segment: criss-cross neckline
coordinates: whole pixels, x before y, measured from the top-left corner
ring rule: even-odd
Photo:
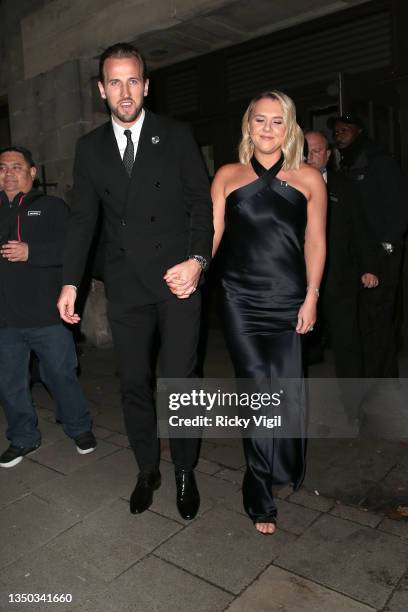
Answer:
[[[259,178],[267,179],[269,183],[277,176],[283,165],[284,157],[282,153],[279,160],[268,169],[263,166],[255,156],[252,157],[250,161],[253,169]]]

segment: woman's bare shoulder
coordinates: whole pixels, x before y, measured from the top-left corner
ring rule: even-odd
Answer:
[[[299,177],[308,183],[312,182],[313,183],[317,181],[322,181],[322,177],[320,171],[315,168],[305,163],[302,163],[297,171]]]
[[[229,163],[231,164],[226,164],[220,167],[216,173],[215,178],[219,177],[227,181],[229,180],[244,170],[245,166],[240,163]]]

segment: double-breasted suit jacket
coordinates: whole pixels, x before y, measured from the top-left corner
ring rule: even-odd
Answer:
[[[76,285],[80,282],[101,205],[103,210],[103,220],[105,244],[104,278],[108,300],[112,305],[145,304],[158,302],[173,297],[163,278],[167,269],[194,254],[210,259],[213,230],[208,178],[200,153],[188,126],[178,121],[160,116],[146,110],[134,165],[130,179],[125,170],[110,121],[79,139],[77,147],[74,168],[73,202],[66,245],[63,283]]]

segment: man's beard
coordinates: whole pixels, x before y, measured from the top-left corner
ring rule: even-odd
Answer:
[[[111,106],[108,101],[108,105],[113,115],[118,118],[118,119],[124,123],[132,123],[136,121],[140,114],[142,110],[143,106],[136,106],[135,110],[134,111],[131,115],[126,115],[121,113],[118,109],[118,108]]]

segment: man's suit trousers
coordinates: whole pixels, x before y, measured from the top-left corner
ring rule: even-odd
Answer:
[[[196,375],[197,348],[200,330],[200,316],[201,296],[199,290],[186,299],[179,299],[172,295],[167,300],[152,304],[127,306],[108,303],[108,314],[116,353],[118,358],[122,400],[126,430],[140,470],[145,472],[158,470],[160,458],[160,442],[157,436],[157,426],[154,403],[154,393],[156,370],[156,359],[158,355],[158,375],[164,378],[190,378]],[[199,444],[199,439],[170,439],[171,454],[175,468],[192,469],[197,459]]]

